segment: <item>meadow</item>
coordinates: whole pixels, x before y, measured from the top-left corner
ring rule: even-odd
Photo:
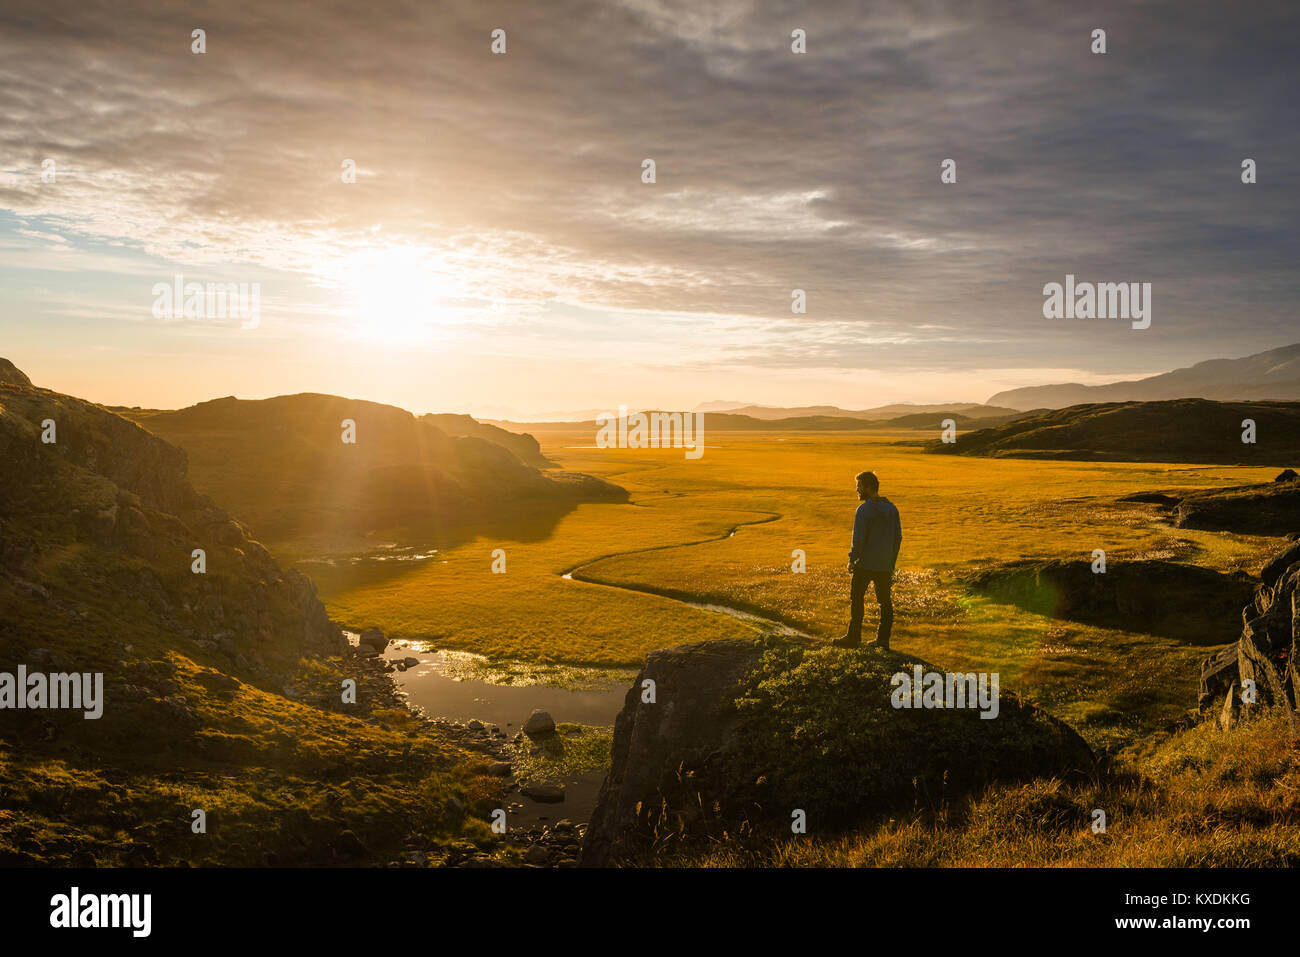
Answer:
[[[1077,727],[1095,746],[1117,745],[1179,719],[1195,701],[1197,664],[1210,647],[1235,639],[1235,633],[1192,643],[1157,634],[1098,627],[1038,615],[971,593],[962,576],[1018,559],[1090,559],[1094,549],[1105,549],[1109,565],[1135,559],[1177,560],[1223,571],[1257,572],[1271,546],[1267,538],[1172,528],[1149,505],[1114,501],[1132,492],[1216,487],[1268,480],[1271,470],[1249,467],[992,459],[930,455],[917,448],[917,432],[790,433],[709,433],[705,456],[689,461],[679,449],[593,449],[590,433],[541,433],[543,453],[567,469],[588,472],[629,489],[630,504],[582,504],[559,520],[547,536],[480,538],[442,550],[426,562],[303,563],[335,620],[500,658],[635,669],[647,651],[680,643],[751,634],[754,627],[729,616],[684,605],[678,598],[745,609],[826,640],[843,633],[847,614],[847,554],[855,497],[852,477],[865,467],[877,471],[884,495],[901,508],[904,536],[895,588],[896,620],[893,642],[945,668],[1000,672],[1004,688],[1015,689]],[[492,572],[495,549],[505,552],[505,573]],[[806,554],[806,572],[793,572],[795,549]],[[416,545],[392,529],[391,542]],[[873,599],[868,598],[868,630],[874,623]],[[584,582],[562,578],[577,567]]]

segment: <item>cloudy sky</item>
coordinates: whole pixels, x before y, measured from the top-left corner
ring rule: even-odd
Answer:
[[[1006,387],[1056,381],[1103,382],[1297,342],[1300,117],[1296,60],[1300,6],[1278,3],[779,2],[775,0],[548,0],[544,2],[76,3],[9,0],[0,11],[0,351],[41,384],[106,403],[174,407],[218,396],[329,390],[424,410],[492,415],[638,405],[680,409],[713,399],[860,407],[895,401],[981,400]],[[1043,317],[1044,283],[1080,280],[1152,282],[1152,326]],[[184,281],[259,283],[257,326],[223,317],[155,317],[155,285]],[[1242,159],[1256,160],[1258,184],[1241,183]],[[791,313],[792,289],[806,291],[807,314]],[[955,159],[957,183],[941,183],[941,163]],[[806,54],[792,52],[792,30],[806,31]],[[1096,28],[1106,30],[1106,54],[1091,52]],[[505,30],[506,53],[491,52],[494,29]],[[656,161],[656,183],[642,182],[643,160]],[[192,52],[194,29],[205,30],[206,53]]]

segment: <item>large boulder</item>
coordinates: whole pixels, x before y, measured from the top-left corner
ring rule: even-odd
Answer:
[[[1261,579],[1252,599],[1242,610],[1242,627],[1238,640],[1202,662],[1198,706],[1206,712],[1223,699],[1226,689],[1244,687],[1247,681],[1253,682],[1257,705],[1286,704],[1293,709],[1297,706],[1296,677],[1292,663],[1300,649],[1296,646],[1300,631],[1300,542],[1292,542],[1266,563],[1261,572]]]
[[[380,629],[371,628],[364,631],[359,635],[358,644],[359,649],[363,651],[370,650],[377,654],[383,652],[389,643],[389,639]]]
[[[523,727],[524,733],[530,736],[542,736],[553,734],[556,730],[556,723],[550,714],[546,710],[536,709],[530,714]]]
[[[1090,748],[1070,727],[1002,690],[995,718],[984,719],[977,708],[895,708],[893,675],[940,671],[913,655],[872,650],[810,649],[775,638],[703,642],[652,652],[630,690],[615,723],[612,762],[582,845],[581,862],[589,866],[607,866],[655,845],[756,834],[789,835],[796,811],[805,813],[809,833],[859,824],[885,813],[952,799],[996,781],[1090,772],[1095,762]]]

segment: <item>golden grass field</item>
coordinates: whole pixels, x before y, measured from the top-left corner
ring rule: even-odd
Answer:
[[[433,639],[443,646],[528,661],[636,667],[646,652],[678,643],[751,634],[751,627],[723,614],[692,608],[670,598],[608,586],[625,586],[750,609],[824,639],[842,635],[847,620],[849,535],[856,502],[852,476],[868,467],[881,477],[881,492],[900,508],[904,535],[895,588],[896,618],[893,643],[946,668],[1000,672],[1002,685],[1043,704],[1097,744],[1119,743],[1178,718],[1195,702],[1197,664],[1208,650],[1159,636],[1111,630],[1047,618],[966,594],[955,574],[1021,558],[1090,558],[1093,549],[1105,548],[1110,565],[1131,558],[1167,558],[1224,570],[1257,571],[1276,540],[1174,528],[1161,522],[1151,506],[1113,502],[1116,497],[1142,490],[1212,487],[1270,480],[1272,470],[1246,467],[1017,460],[933,455],[902,443],[930,437],[919,432],[821,433],[711,433],[704,457],[688,461],[681,450],[596,449],[586,433],[540,433],[544,453],[567,469],[592,473],[628,488],[631,503],[577,506],[543,539],[476,539],[423,562],[308,567],[333,618],[354,627],[379,627],[392,635]],[[492,574],[492,550],[505,549],[506,573]],[[562,574],[581,564],[583,575],[603,584],[564,580]],[[806,552],[807,572],[792,573],[793,550]],[[874,627],[874,599],[868,597],[867,628]]]

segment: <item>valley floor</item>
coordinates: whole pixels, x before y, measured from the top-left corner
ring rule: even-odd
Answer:
[[[853,475],[869,467],[881,477],[883,494],[901,508],[904,538],[895,587],[895,644],[953,669],[1000,673],[1003,686],[1020,692],[1077,728],[1095,747],[1115,749],[1179,721],[1194,703],[1199,661],[1237,636],[1224,622],[1208,621],[1200,630],[1136,620],[1124,627],[1055,618],[994,601],[967,584],[972,575],[1025,559],[1091,561],[1095,550],[1104,549],[1109,568],[1140,560],[1196,565],[1222,572],[1257,573],[1277,539],[1174,528],[1149,504],[1116,501],[1133,492],[1239,485],[1271,479],[1273,470],[1225,466],[1013,460],[931,455],[910,444],[916,432],[837,434],[714,433],[703,458],[688,461],[680,450],[592,449],[587,435],[544,432],[544,453],[565,467],[598,475],[630,490],[631,503],[581,505],[544,538],[480,539],[439,552],[424,562],[303,563],[336,620],[502,659],[635,668],[647,651],[690,641],[742,636],[764,626],[682,603],[721,605],[748,611],[823,640],[842,634],[847,614],[848,578],[844,568],[854,507]],[[1193,608],[1204,597],[1193,588],[1163,596],[1171,606]],[[495,549],[504,550],[505,573],[493,572]],[[390,542],[429,546],[404,540],[394,529]],[[577,567],[581,581],[563,577]],[[803,554],[805,571],[792,570]]]

